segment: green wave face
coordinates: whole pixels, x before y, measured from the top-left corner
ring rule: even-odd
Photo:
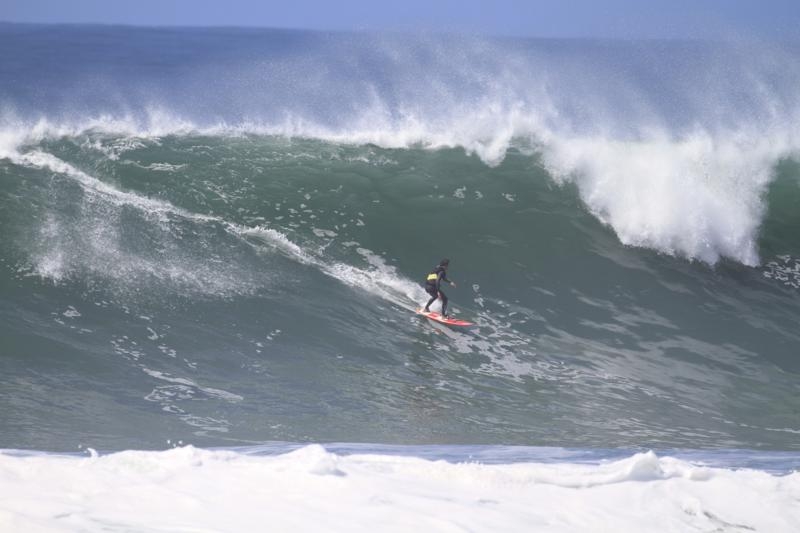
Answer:
[[[0,163],[3,371],[8,380],[1,393],[6,415],[3,446],[66,450],[86,441],[105,448],[162,446],[167,439],[210,445],[262,442],[266,440],[431,443],[506,443],[548,445],[796,448],[797,346],[796,238],[787,229],[796,168],[790,161],[777,167],[759,249],[772,255],[757,268],[723,260],[714,266],[647,248],[623,245],[614,229],[588,207],[578,185],[554,177],[540,151],[512,149],[493,167],[461,149],[389,148],[260,135],[178,135],[135,137],[86,132],[27,143]],[[455,288],[445,288],[457,315],[479,324],[471,330],[451,330],[422,320],[411,311],[427,298],[420,282],[442,257],[449,257]]]

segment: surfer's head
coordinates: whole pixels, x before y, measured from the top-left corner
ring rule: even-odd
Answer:
[[[440,261],[439,265],[446,268],[449,266],[449,259],[445,258]]]

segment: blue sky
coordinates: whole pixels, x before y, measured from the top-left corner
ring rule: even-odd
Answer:
[[[285,0],[281,1],[251,0],[204,1],[198,0],[1,0],[0,5],[0,21],[50,23],[90,23],[173,26],[248,26],[346,30],[414,30],[503,35],[552,37],[715,37],[722,36],[800,38],[800,0],[462,0],[407,0],[401,1],[361,0]]]

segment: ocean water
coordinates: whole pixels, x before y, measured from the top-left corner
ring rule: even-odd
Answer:
[[[670,41],[520,40],[456,36],[355,34],[272,30],[3,25],[0,35],[0,450],[0,530],[246,531],[278,512],[280,530],[325,526],[332,530],[410,529],[582,531],[599,522],[608,531],[797,531],[800,527],[800,168],[800,47],[791,43]],[[412,313],[427,297],[420,283],[443,256],[458,287],[446,288],[454,313],[477,326],[452,330]],[[224,497],[229,513],[209,500],[215,486],[238,487]]]

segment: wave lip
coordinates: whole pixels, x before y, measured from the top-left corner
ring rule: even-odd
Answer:
[[[189,446],[158,452],[129,451],[86,457],[0,452],[0,493],[7,495],[0,504],[4,522],[19,530],[100,531],[109,526],[145,531],[211,528],[218,531],[257,531],[267,519],[275,530],[387,531],[468,529],[478,531],[584,531],[588,522],[613,531],[666,531],[715,528],[779,532],[794,532],[800,514],[794,501],[800,488],[800,473],[778,476],[759,471],[704,467],[648,452],[617,461],[597,464],[557,463],[515,463],[503,464],[451,463],[414,457],[374,454],[337,455],[316,444],[275,456],[256,456],[229,450],[205,450]]]

